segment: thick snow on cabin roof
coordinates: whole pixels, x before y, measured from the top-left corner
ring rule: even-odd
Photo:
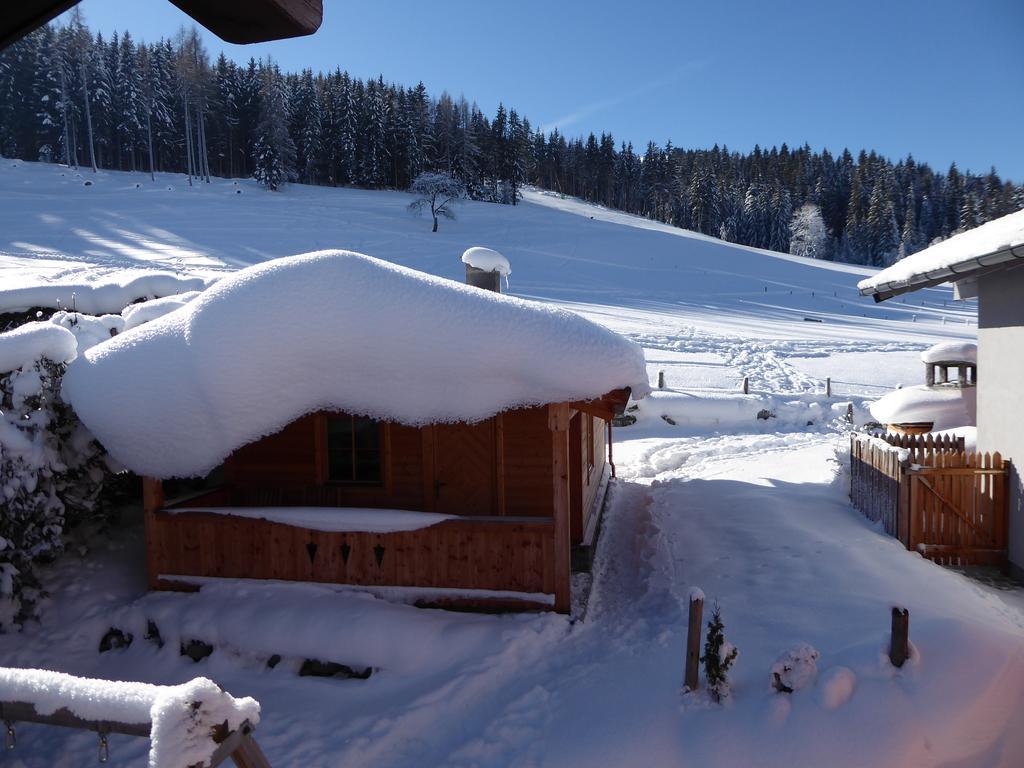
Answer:
[[[920,385],[896,390],[887,394],[869,406],[870,413],[879,422],[885,424],[899,424],[925,422],[933,422],[933,432],[976,425],[976,401],[977,389],[973,387],[962,388],[953,386],[930,386]]]
[[[858,283],[858,290],[864,295],[898,289],[943,277],[955,280],[957,274],[964,274],[989,265],[983,257],[1011,252],[991,263],[998,263],[1003,260],[1024,259],[1024,211],[1018,211],[957,235],[904,258],[893,265]],[[981,264],[973,263],[975,259],[981,259]]]
[[[301,416],[319,410],[337,410],[410,425],[481,420],[511,408],[597,398],[616,388],[630,387],[638,398],[649,392],[642,347],[604,327],[562,309],[482,290],[348,251],[323,251],[261,263],[226,277],[182,308],[90,348],[67,369],[62,393],[85,424],[118,462],[137,473],[161,478],[204,475],[236,449],[279,430]]]

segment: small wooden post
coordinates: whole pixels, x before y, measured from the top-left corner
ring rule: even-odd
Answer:
[[[748,377],[744,376],[743,380],[742,389],[744,395],[749,394],[749,382]]]
[[[658,378],[658,389],[665,389],[665,371],[659,371]]]
[[[704,600],[703,593],[695,589],[690,592],[687,643],[684,684],[686,691],[696,691],[699,686],[699,679],[698,675],[700,655],[700,647],[702,627],[702,612]]]
[[[831,399],[832,394],[831,381],[830,377],[826,377],[826,397]]]
[[[895,605],[892,609],[892,623],[889,656],[891,663],[898,668],[902,667],[908,657],[909,610]]]
[[[846,420],[848,424],[853,424],[854,420],[854,412],[852,403],[848,403],[846,414]]]

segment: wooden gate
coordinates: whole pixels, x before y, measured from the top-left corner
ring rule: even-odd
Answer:
[[[877,437],[859,434],[851,437],[851,502],[870,519],[881,523],[887,533],[899,539],[905,546],[937,562],[948,565],[988,565],[1005,566],[1007,557],[1010,463],[997,454],[982,454],[964,451],[963,444],[939,439]]]
[[[937,562],[952,565],[1005,565],[1007,553],[1007,525],[1008,521],[1007,466],[997,451],[993,455],[973,453],[949,453],[936,455],[932,466],[927,467],[912,465],[907,470],[909,517],[909,547]]]

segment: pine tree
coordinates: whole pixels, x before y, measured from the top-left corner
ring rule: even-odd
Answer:
[[[700,659],[704,666],[705,676],[709,691],[712,697],[717,703],[730,696],[730,689],[728,674],[738,656],[738,650],[725,639],[724,626],[721,617],[720,607],[716,601],[708,626],[703,655]]]
[[[294,179],[295,173],[296,149],[287,129],[287,101],[284,82],[277,65],[267,65],[263,71],[263,86],[261,90],[261,107],[259,123],[256,127],[257,138],[254,176],[258,182],[272,191],[277,191],[287,182]]]

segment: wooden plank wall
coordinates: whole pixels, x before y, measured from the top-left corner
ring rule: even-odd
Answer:
[[[422,530],[387,533],[317,531],[268,521],[210,513],[180,513],[156,512],[151,517],[149,535],[152,573],[164,575],[291,580],[362,585],[503,590],[552,594],[555,590],[552,520],[473,519],[445,521]]]

